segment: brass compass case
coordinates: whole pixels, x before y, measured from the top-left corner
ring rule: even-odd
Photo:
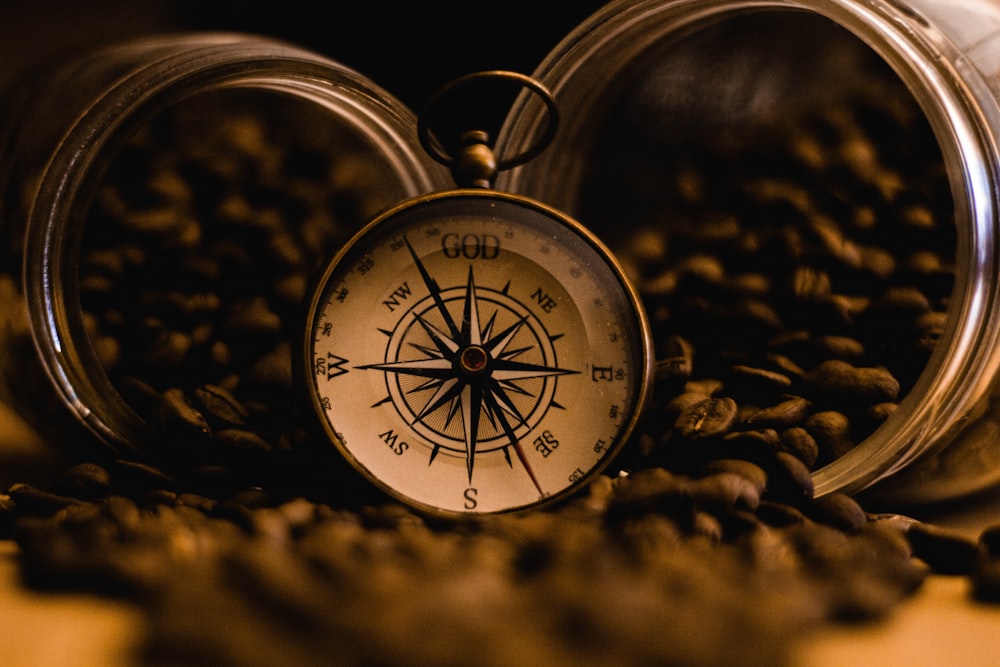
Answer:
[[[635,426],[649,394],[652,358],[648,325],[636,295],[602,242],[577,223],[547,206],[517,196],[485,190],[453,190],[410,200],[386,212],[350,241],[325,269],[310,307],[305,347],[311,399],[327,435],[357,469],[389,494],[431,513],[491,513],[535,507],[571,494],[613,460]]]

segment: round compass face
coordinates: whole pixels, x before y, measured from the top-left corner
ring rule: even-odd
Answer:
[[[578,223],[534,201],[493,191],[458,190],[415,199],[386,212],[357,235],[326,267],[310,303],[303,360],[311,403],[327,436],[357,469],[393,496],[421,510],[446,513],[487,513],[525,509],[568,495],[604,468],[630,435],[648,395],[652,361],[648,324],[634,292],[608,251]]]

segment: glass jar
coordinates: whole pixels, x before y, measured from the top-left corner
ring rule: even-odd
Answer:
[[[910,167],[940,162],[945,171],[944,215],[954,217],[953,238],[943,237],[945,249],[953,243],[953,281],[941,299],[945,311],[932,328],[936,344],[897,409],[855,447],[814,471],[816,494],[840,491],[870,496],[869,506],[931,503],[979,491],[1000,482],[1000,430],[997,382],[1000,359],[1000,259],[997,255],[1000,106],[999,4],[982,0],[618,0],[601,9],[560,42],[533,75],[554,93],[564,120],[554,143],[536,160],[500,176],[498,187],[540,198],[576,217],[624,254],[622,261],[633,266],[672,241],[673,228],[692,203],[719,208],[722,195],[713,183],[751,172],[766,180],[776,173],[773,165],[795,152],[794,172],[819,165],[835,173],[823,149],[838,108],[861,99],[878,104],[905,97],[938,145],[916,155],[884,126],[875,126],[887,152],[897,152],[897,174],[862,173],[881,202],[874,210],[853,210],[839,199],[839,213],[870,229],[899,216],[910,183],[897,177]],[[546,120],[534,99],[526,95],[516,103],[499,140],[506,150],[522,149]],[[872,165],[871,146],[847,146],[841,164]],[[787,208],[802,208],[799,190],[783,191],[771,181],[771,197]],[[650,228],[664,233],[636,255],[626,239],[640,233],[648,240]],[[737,163],[730,155],[755,142],[757,160]],[[894,234],[917,239],[919,225],[898,227]],[[705,171],[694,177],[680,165],[701,164]],[[722,212],[739,217],[732,207],[721,206]],[[818,111],[824,120],[818,125],[810,115]],[[840,302],[848,310],[857,297]]]
[[[146,299],[127,289],[155,273],[160,297],[167,300],[187,294],[182,309],[222,309],[224,297],[193,281],[214,280],[233,267],[203,248],[210,242],[221,248],[233,233],[239,245],[254,235],[253,225],[270,230],[256,244],[279,249],[268,256],[242,256],[241,300],[259,304],[255,276],[277,261],[284,268],[280,276],[289,301],[302,291],[310,251],[321,255],[379,210],[402,199],[447,186],[447,173],[425,155],[417,139],[415,116],[394,97],[349,68],[298,47],[258,36],[208,33],[160,36],[115,45],[28,76],[5,97],[6,118],[0,128],[0,173],[4,259],[2,281],[4,304],[1,396],[47,438],[78,437],[79,428],[66,430],[66,406],[90,435],[119,452],[135,452],[161,437],[157,414],[144,413],[111,370],[122,353],[144,336],[166,340],[160,366],[174,364],[210,345],[212,323],[181,333],[159,312],[132,313]],[[255,180],[271,199],[248,202],[225,169]],[[199,271],[163,261],[180,247],[198,256]],[[271,327],[294,326],[294,309],[275,313],[273,307],[263,315]],[[234,352],[218,341],[195,363],[209,365]],[[184,179],[192,169],[213,188],[212,193],[194,191]],[[165,158],[144,154],[144,144],[158,140],[171,153]],[[112,309],[106,300],[126,293],[134,296]],[[128,208],[139,209],[139,217],[121,221]],[[244,249],[227,246],[230,259]],[[294,181],[294,194],[280,191]],[[234,332],[228,344],[244,336]],[[116,326],[118,339],[106,332]]]

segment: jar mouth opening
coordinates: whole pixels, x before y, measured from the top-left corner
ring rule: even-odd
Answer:
[[[307,172],[320,162],[324,173],[307,175],[312,182],[301,185],[300,199],[323,200],[308,215],[340,219],[330,224],[349,234],[378,210],[401,199],[434,189],[447,182],[445,173],[424,156],[415,135],[416,118],[394,98],[350,70],[315,56],[249,37],[201,38],[190,44],[180,39],[151,64],[141,59],[125,78],[112,79],[61,141],[40,182],[26,236],[24,278],[34,340],[47,371],[63,401],[96,437],[117,451],[139,451],[157,458],[163,429],[123,396],[119,372],[109,372],[108,357],[129,346],[145,315],[128,309],[139,306],[141,284],[156,280],[162,292],[192,276],[171,275],[170,262],[160,262],[155,271],[129,265],[131,256],[162,257],[188,243],[198,245],[206,234],[209,200],[217,207],[223,190],[240,184],[221,184],[229,155],[211,155],[223,145],[215,140],[222,133],[247,154],[240,156],[261,179],[271,167]],[[177,122],[187,123],[183,140],[190,155],[179,155],[177,147],[149,140],[158,129]],[[246,215],[259,221],[288,201],[279,195],[281,174],[271,172],[267,186],[271,199]],[[130,321],[130,329],[118,329],[117,340],[94,327],[110,317]],[[131,181],[132,195],[109,201],[112,179]],[[130,242],[120,238],[127,220],[144,218],[147,229],[136,231]],[[299,237],[286,248],[296,262],[309,241]],[[313,223],[317,253],[332,231]],[[109,305],[108,300],[127,293],[131,301]],[[147,148],[164,152],[162,159],[144,154]],[[126,57],[133,53],[126,47],[116,52]],[[138,183],[143,178],[160,179],[158,183]],[[203,182],[193,183],[195,170]]]
[[[751,1],[615,3],[565,39],[534,74],[553,91],[565,121],[560,135],[542,158],[502,176],[499,186],[542,199],[573,214],[619,252],[638,228],[676,226],[676,202],[665,203],[660,158],[683,153],[714,171],[710,179],[723,180],[745,168],[717,156],[752,139],[784,141],[802,116],[849,99],[882,104],[898,96],[906,104],[897,110],[928,126],[931,152],[910,159],[932,159],[944,167],[944,190],[934,194],[947,205],[935,214],[953,228],[944,243],[954,249],[954,255],[942,259],[949,284],[936,297],[947,318],[938,317],[932,328],[937,342],[893,414],[852,449],[813,471],[817,494],[834,491],[859,492],[891,474],[931,447],[943,447],[974,404],[990,372],[988,332],[992,297],[979,276],[994,263],[991,224],[995,212],[988,138],[980,134],[982,108],[997,105],[975,73],[956,71],[963,55],[918,14],[892,4],[758,0]],[[527,97],[516,105],[500,138],[510,151],[540,128],[542,114]],[[974,378],[971,392],[956,387],[962,378]],[[655,164],[638,170],[631,164],[638,158]],[[684,173],[675,169],[673,178],[684,188]],[[602,174],[587,166],[604,161]],[[574,112],[586,108],[585,118],[574,118]],[[716,152],[705,160],[704,145]]]

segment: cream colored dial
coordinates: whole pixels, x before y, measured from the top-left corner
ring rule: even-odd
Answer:
[[[326,434],[353,466],[393,496],[422,510],[447,513],[486,513],[526,509],[567,495],[605,468],[632,431],[647,397],[651,371],[648,325],[637,298],[607,250],[578,223],[534,201],[488,190],[457,190],[412,200],[384,214],[358,234],[326,267],[310,304],[304,362],[313,407]]]

